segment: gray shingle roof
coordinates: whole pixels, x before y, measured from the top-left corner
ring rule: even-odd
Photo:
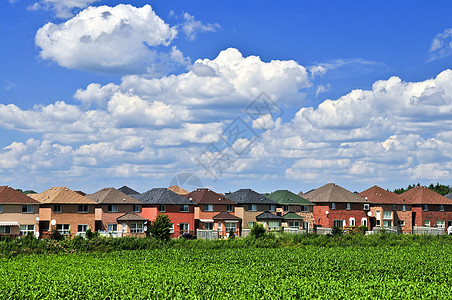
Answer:
[[[452,193],[448,193],[450,194],[446,194],[445,197],[452,200]]]
[[[226,196],[227,198],[237,203],[238,204],[277,204],[276,202],[259,193],[258,193],[251,189],[240,189]]]
[[[133,197],[139,200],[145,204],[158,204],[179,205],[187,204],[190,205],[194,205],[195,203],[180,195],[172,191],[167,188],[154,188],[140,195],[134,195]]]
[[[140,193],[126,186],[122,186],[122,187],[118,189],[120,191],[127,195],[133,195],[140,194]]]
[[[92,194],[86,195],[86,197],[100,204],[142,204],[140,201],[114,188],[104,188]]]
[[[268,211],[266,211],[256,216],[256,220],[283,220],[284,218],[280,216],[275,215]]]
[[[148,221],[147,219],[140,216],[134,213],[127,213],[117,218],[117,221]]]

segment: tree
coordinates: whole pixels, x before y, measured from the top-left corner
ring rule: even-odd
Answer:
[[[170,239],[171,233],[170,233],[172,225],[171,221],[168,215],[166,214],[158,214],[155,220],[151,222],[152,223],[148,226],[147,235],[151,236],[164,241],[168,241]]]
[[[259,223],[255,223],[250,232],[250,235],[256,237],[254,238],[259,238],[265,235],[266,231],[265,227],[261,224]]]

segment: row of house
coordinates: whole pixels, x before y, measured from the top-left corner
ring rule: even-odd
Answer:
[[[202,236],[226,237],[232,232],[236,235],[246,236],[255,223],[262,223],[267,230],[281,230],[299,232],[311,232],[338,227],[346,228],[363,225],[372,230],[386,229],[402,233],[413,233],[416,228],[435,228],[444,233],[447,227],[452,226],[452,195],[442,196],[424,187],[416,187],[400,195],[388,191],[377,186],[372,187],[360,193],[349,191],[333,183],[330,183],[306,193],[295,194],[287,190],[280,190],[267,194],[261,194],[250,189],[241,189],[229,194],[220,194],[206,188],[202,188],[189,192],[177,186],[166,188],[154,188],[142,194],[126,186],[118,189],[112,188],[104,188],[93,194],[73,191],[65,187],[53,187],[41,193],[26,195],[7,186],[0,186],[0,235],[24,235],[32,233],[43,238],[55,229],[63,234],[85,234],[88,229],[113,236],[125,236],[129,235],[144,236],[147,225],[161,213],[167,214],[172,222],[172,238],[187,234]]]

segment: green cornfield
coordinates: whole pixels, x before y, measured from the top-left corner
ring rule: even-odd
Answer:
[[[0,259],[0,299],[311,299],[452,299],[452,248],[449,244],[439,245],[429,245],[366,247],[326,247],[306,246],[270,249],[167,249],[124,251],[115,251],[107,253],[41,254]]]

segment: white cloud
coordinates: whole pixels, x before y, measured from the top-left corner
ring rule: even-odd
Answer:
[[[182,29],[185,34],[189,40],[194,40],[196,37],[198,32],[213,32],[217,31],[220,27],[220,25],[216,23],[214,23],[204,24],[200,21],[195,20],[194,16],[191,15],[185,12],[183,15],[184,22],[182,26]]]
[[[436,35],[431,44],[429,51],[431,55],[429,61],[431,61],[443,58],[452,55],[452,27],[451,29],[447,29],[443,31],[443,32]]]
[[[30,10],[37,10],[41,9],[48,10],[54,10],[56,17],[61,18],[68,18],[73,16],[75,11],[86,8],[91,4],[100,1],[98,0],[41,0],[34,3],[27,8]]]
[[[35,39],[36,45],[41,48],[40,55],[42,59],[54,61],[63,67],[90,71],[112,73],[141,73],[165,60],[165,54],[160,54],[155,47],[162,46],[168,46],[177,35],[177,29],[170,26],[157,16],[150,5],[146,5],[140,8],[121,4],[114,7],[103,6],[86,8],[75,16],[64,23],[58,24],[48,23],[38,30]],[[166,55],[180,60],[181,52]],[[174,48],[168,52],[175,52]]]

